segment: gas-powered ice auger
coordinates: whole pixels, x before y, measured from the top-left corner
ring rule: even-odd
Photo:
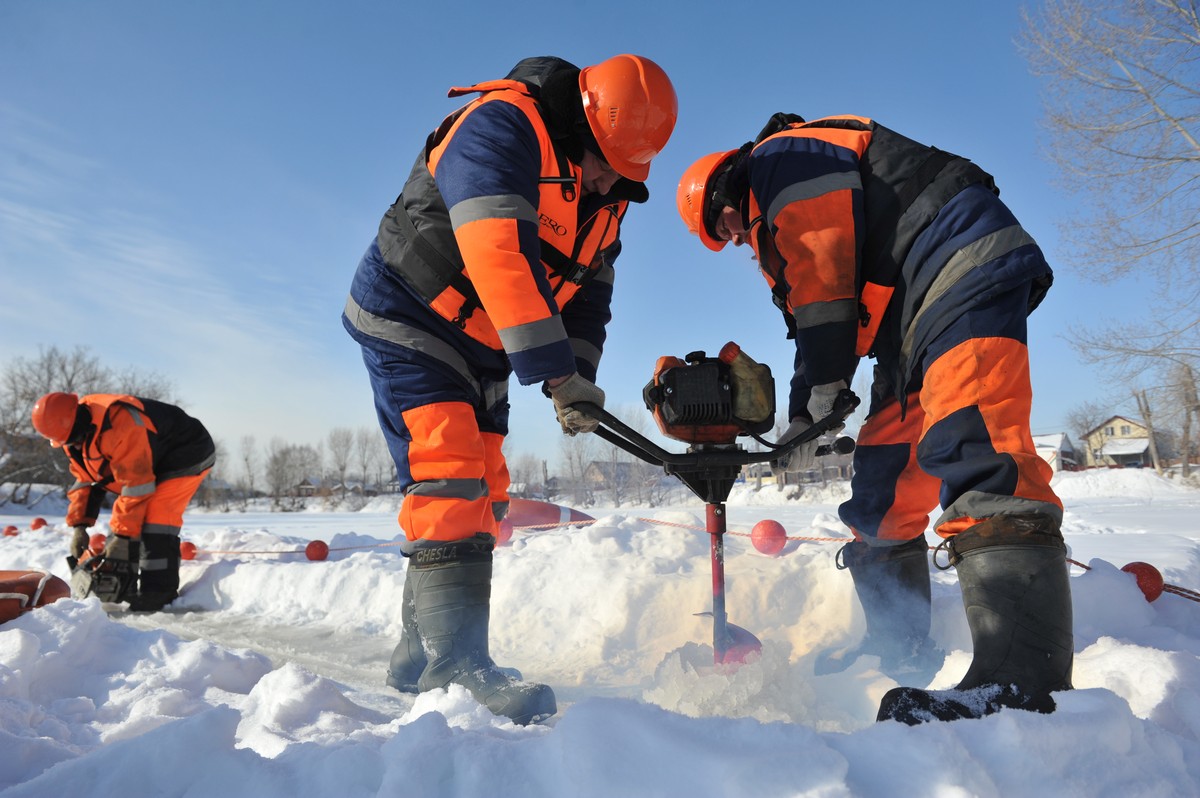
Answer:
[[[685,453],[667,452],[595,404],[582,402],[576,407],[601,423],[594,433],[627,452],[674,475],[706,503],[706,530],[710,536],[713,594],[713,637],[715,665],[743,664],[748,655],[761,651],[761,643],[752,633],[727,621],[725,600],[723,537],[726,531],[725,502],[744,465],[779,459],[800,446],[840,427],[860,402],[853,392],[845,389],[837,396],[833,411],[799,436],[783,445],[768,442],[760,436],[774,427],[775,387],[768,367],[747,357],[734,342],[725,345],[717,358],[709,358],[700,350],[683,358],[659,357],[653,378],[643,391],[643,397],[664,436],[690,444]],[[852,452],[855,442],[845,437],[817,448],[817,455]],[[765,452],[747,452],[735,440],[740,436],[750,436],[768,448]]]

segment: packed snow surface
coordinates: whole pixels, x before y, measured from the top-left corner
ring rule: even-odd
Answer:
[[[399,603],[405,576],[394,500],[379,500],[360,512],[188,513],[183,536],[201,551],[181,569],[187,592],[166,613],[110,613],[96,600],[63,600],[0,626],[0,796],[450,796],[1013,796],[1200,796],[1200,603],[1169,592],[1149,604],[1123,565],[1137,560],[1157,566],[1168,584],[1200,590],[1200,495],[1142,470],[1060,473],[1053,484],[1065,502],[1075,621],[1075,690],[1057,694],[1058,712],[1048,716],[1009,710],[984,719],[911,727],[874,721],[878,700],[896,682],[879,671],[877,658],[862,657],[843,673],[815,677],[812,662],[821,650],[852,645],[864,630],[850,578],[833,563],[846,529],[837,519],[838,488],[789,497],[773,488],[736,487],[727,504],[726,585],[729,619],[763,641],[760,659],[722,671],[711,664],[711,574],[703,503],[688,495],[665,507],[581,508],[597,519],[588,525],[522,531],[496,553],[491,634],[493,658],[555,688],[560,713],[545,724],[521,728],[492,715],[458,687],[414,696],[392,692],[382,683],[387,660],[400,632]],[[0,526],[17,526],[17,537],[0,537],[0,570],[43,569],[66,579],[64,509],[46,501],[29,511],[0,508]],[[914,686],[951,687],[970,663],[970,639],[953,570],[934,570],[934,639],[949,654],[941,670]],[[748,532],[763,518],[782,522],[791,539],[782,554],[770,558],[753,549]],[[329,559],[310,562],[302,552],[311,539],[329,543]],[[34,515],[46,518],[48,527],[29,529]]]

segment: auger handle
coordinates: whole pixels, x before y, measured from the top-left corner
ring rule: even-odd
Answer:
[[[779,459],[802,445],[823,435],[830,429],[841,425],[845,419],[859,405],[859,399],[848,389],[840,392],[830,415],[816,423],[803,433],[785,444],[765,452],[749,452],[738,446],[722,450],[694,450],[680,453],[667,451],[621,421],[598,405],[588,402],[577,402],[572,406],[598,421],[603,425],[594,431],[598,436],[646,462],[657,465],[693,466],[699,464],[710,466],[739,466]],[[843,436],[832,443],[818,446],[817,456],[851,453],[855,446],[853,439]]]

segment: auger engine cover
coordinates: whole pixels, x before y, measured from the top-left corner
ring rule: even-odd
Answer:
[[[690,443],[733,443],[739,435],[761,434],[770,430],[774,424],[775,406],[774,382],[766,365],[757,363],[742,353],[736,344],[728,343],[717,358],[709,358],[701,351],[690,353],[682,360],[671,355],[658,358],[653,378],[643,389],[643,397],[661,432],[668,437]]]
[[[71,591],[74,598],[81,599],[91,595],[97,596],[102,602],[119,603],[136,591],[137,570],[134,564],[123,560],[110,560],[99,554],[77,564],[72,564]],[[69,563],[74,558],[68,558]]]

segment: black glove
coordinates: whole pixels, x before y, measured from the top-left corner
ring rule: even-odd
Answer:
[[[104,555],[106,559],[126,561],[136,566],[140,558],[140,541],[135,539],[114,534],[109,537],[105,546]]]
[[[69,555],[77,560],[81,559],[83,555],[88,549],[90,541],[86,526],[79,525],[74,527],[72,537],[69,546]]]

